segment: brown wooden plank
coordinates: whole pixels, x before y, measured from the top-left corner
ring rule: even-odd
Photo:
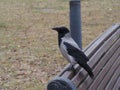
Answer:
[[[120,58],[120,57],[118,58],[114,57],[116,58],[111,58],[113,59],[106,64],[106,65],[97,77],[91,85],[89,89],[90,90],[97,90],[98,86],[99,86],[99,85],[104,78],[107,73],[108,72],[110,68],[115,68],[116,69],[120,63],[120,61],[118,64],[118,62]],[[98,90],[102,90],[103,89],[98,89]],[[115,55],[114,54],[114,56],[115,56]],[[116,61],[116,59],[117,59],[117,60]]]
[[[112,90],[120,90],[120,76],[117,81]]]
[[[120,24],[116,24],[112,26],[108,29],[101,35],[95,40],[91,43],[87,46],[89,47],[86,47],[85,51],[84,49],[85,53],[87,51],[86,55],[89,57],[91,57],[98,48],[103,44],[106,39],[107,41],[107,37],[108,38],[113,34],[115,33],[118,28],[120,28]]]
[[[115,72],[112,77],[109,81],[105,89],[106,90],[112,90],[113,87],[120,75],[120,65],[117,69],[116,71],[115,69]],[[120,60],[119,61],[120,63]]]
[[[92,64],[89,66],[94,66],[95,63],[97,63],[101,56],[99,56],[105,53],[103,52],[106,52],[109,47],[110,49],[111,43],[113,43],[114,40],[118,39],[120,32],[119,30],[119,33],[117,32],[113,35],[112,36],[110,39],[106,41],[100,49],[101,50],[96,51],[96,55],[95,53],[94,57],[91,58],[89,64]],[[83,77],[81,78],[79,74],[79,73],[71,80],[77,85],[79,85],[80,82],[83,81],[84,78]],[[84,75],[88,73],[84,72],[83,75],[84,73]],[[81,71],[80,70],[80,72],[81,72]]]
[[[95,76],[97,76],[97,75],[101,69],[105,64],[107,61],[108,60],[112,57],[108,57],[111,56],[112,56],[116,50],[117,50],[119,46],[120,40],[118,41],[110,48],[106,54],[101,60],[98,64],[96,68],[94,69],[96,70],[93,70]],[[79,81],[81,77],[79,74],[77,77],[77,75],[72,79],[74,83],[78,86],[79,85]],[[89,79],[91,80],[90,77]]]
[[[116,50],[116,53],[114,53],[113,55],[111,55],[112,57],[107,57],[107,58],[105,58],[106,56],[103,57],[102,61],[99,63],[98,67],[97,67],[93,71],[95,75],[95,79],[93,80],[91,78],[87,77],[86,80],[80,85],[78,90],[85,90],[88,89],[88,88],[92,83],[96,85],[96,89],[100,82],[101,82],[101,79],[104,77],[105,74],[106,74],[106,71],[108,71],[111,66],[113,62],[114,63],[113,59],[116,59],[119,56],[119,50],[120,50],[120,48],[119,49],[118,48],[114,50]],[[103,64],[101,62],[104,61],[105,59],[108,59],[109,61],[107,64],[105,63],[106,66],[105,66],[105,68],[104,68],[102,66],[103,70],[101,69],[101,66],[100,69],[98,70],[100,64]],[[99,77],[98,77],[98,74],[99,74]],[[101,74],[100,72],[102,72]],[[94,88],[93,90],[95,90]],[[107,68],[106,68],[107,67]],[[98,70],[98,71],[97,70]],[[100,73],[100,74],[99,74]]]
[[[98,90],[104,90],[106,86],[110,79],[112,79],[112,75],[116,72],[114,71],[118,69],[116,68],[119,68],[120,64],[119,59],[120,61],[120,57],[119,56],[117,64],[118,63],[119,63],[118,66],[116,64],[117,67],[111,68],[107,73],[104,78],[101,82],[99,86],[98,85]],[[109,90],[109,89],[108,88],[108,90]]]

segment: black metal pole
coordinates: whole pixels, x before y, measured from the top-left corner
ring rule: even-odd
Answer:
[[[81,3],[80,5],[81,1],[79,0],[70,0],[70,29],[71,35],[81,49],[82,49],[82,40],[81,27]]]

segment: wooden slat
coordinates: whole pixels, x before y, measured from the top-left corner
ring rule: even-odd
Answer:
[[[115,68],[116,69],[120,63],[120,62],[118,63],[119,59],[118,59],[116,57],[111,59],[106,65],[91,85],[90,87],[89,90],[97,90],[97,88],[102,80],[105,77],[106,73],[109,71],[110,68]],[[115,55],[113,57],[116,56]],[[120,57],[119,57],[120,58]],[[116,60],[117,59],[117,60]],[[114,61],[115,60],[115,61]],[[100,90],[101,90],[101,89]]]
[[[120,24],[116,24],[112,26],[107,30],[105,31],[107,32],[105,32],[101,35],[95,40],[91,43],[87,46],[89,47],[86,47],[85,52],[87,51],[86,55],[89,57],[91,57],[94,53],[104,42],[105,41],[113,34],[115,33],[118,28],[120,28]]]
[[[101,57],[99,56],[105,53],[103,52],[106,52],[109,47],[110,49],[111,43],[113,43],[114,40],[118,39],[120,32],[119,33],[117,32],[110,38],[112,39],[107,40],[103,45],[96,53],[94,56],[94,57],[91,58],[89,64],[92,64],[89,66],[94,66],[95,62],[96,64]],[[80,85],[78,84],[84,80],[84,77],[81,78],[79,74],[81,71],[71,80],[76,84],[74,85]],[[83,75],[84,73],[84,75],[88,73],[84,72]]]
[[[112,90],[113,87],[120,75],[120,65],[117,69],[116,71],[115,69],[115,72],[112,77],[109,81],[109,82],[106,87],[105,90]],[[120,60],[119,59],[119,61],[120,61]]]
[[[107,57],[105,56],[103,57],[102,61],[99,63],[99,65],[93,71],[95,75],[95,79],[93,80],[91,78],[87,77],[87,79],[79,86],[79,90],[85,90],[88,89],[88,88],[92,83],[95,84],[96,87],[96,89],[99,84],[101,82],[102,77],[104,77],[105,74],[105,75],[107,70],[109,70],[109,68],[111,67],[112,63],[114,63],[113,59],[116,59],[119,55],[118,53],[119,53],[120,48],[118,49],[117,47],[115,50],[116,50],[116,53],[114,53],[115,51],[112,53],[111,54],[113,54],[113,55],[111,55],[112,57]],[[99,70],[98,69],[99,68],[100,64],[104,64],[101,62],[105,60],[108,59],[109,61],[107,64],[105,63],[106,66],[105,66],[105,68],[102,70],[101,66]],[[101,72],[101,69],[103,73],[99,74],[99,72]],[[98,77],[98,74],[99,74],[99,77]],[[112,48],[114,48],[114,46]],[[94,88],[93,90],[95,90]],[[113,49],[110,49],[113,50]],[[103,67],[103,65],[102,66]],[[108,67],[106,68],[106,67]],[[114,54],[113,54],[114,53]],[[110,54],[109,54],[110,55]],[[98,71],[97,71],[98,70]]]
[[[102,81],[98,87],[98,88],[97,88],[98,90],[104,90],[105,87],[111,78],[112,79],[111,77],[112,77],[113,74],[114,74],[115,70],[117,70],[117,68],[119,68],[120,65],[120,62],[119,61],[120,61],[120,56],[118,57],[118,60],[117,60],[118,62],[116,62],[117,64],[109,70]],[[118,66],[117,65],[118,64]],[[119,63],[119,64],[118,64]],[[109,89],[108,90],[109,90]]]
[[[120,90],[120,76],[117,81],[112,90]]]

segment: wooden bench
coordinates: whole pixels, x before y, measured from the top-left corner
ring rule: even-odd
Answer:
[[[50,90],[120,90],[120,24],[115,24],[112,26],[101,35],[98,37],[92,42],[83,50],[85,53],[89,58],[90,59],[88,63],[92,68],[94,75],[94,79],[91,79],[88,75],[86,71],[82,68],[80,66],[76,65],[76,69],[78,72],[75,76],[72,71],[68,71],[64,72],[64,71],[68,66],[69,68],[69,64],[67,65],[61,73],[48,83],[47,89]]]

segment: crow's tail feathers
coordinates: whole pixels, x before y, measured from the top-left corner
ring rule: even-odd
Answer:
[[[94,75],[91,69],[89,72],[89,70],[87,71],[91,78],[93,79],[94,77]]]
[[[89,75],[93,80],[94,76],[94,75],[91,68],[90,67],[87,63],[84,63],[84,66],[83,64],[81,65],[88,73]]]

